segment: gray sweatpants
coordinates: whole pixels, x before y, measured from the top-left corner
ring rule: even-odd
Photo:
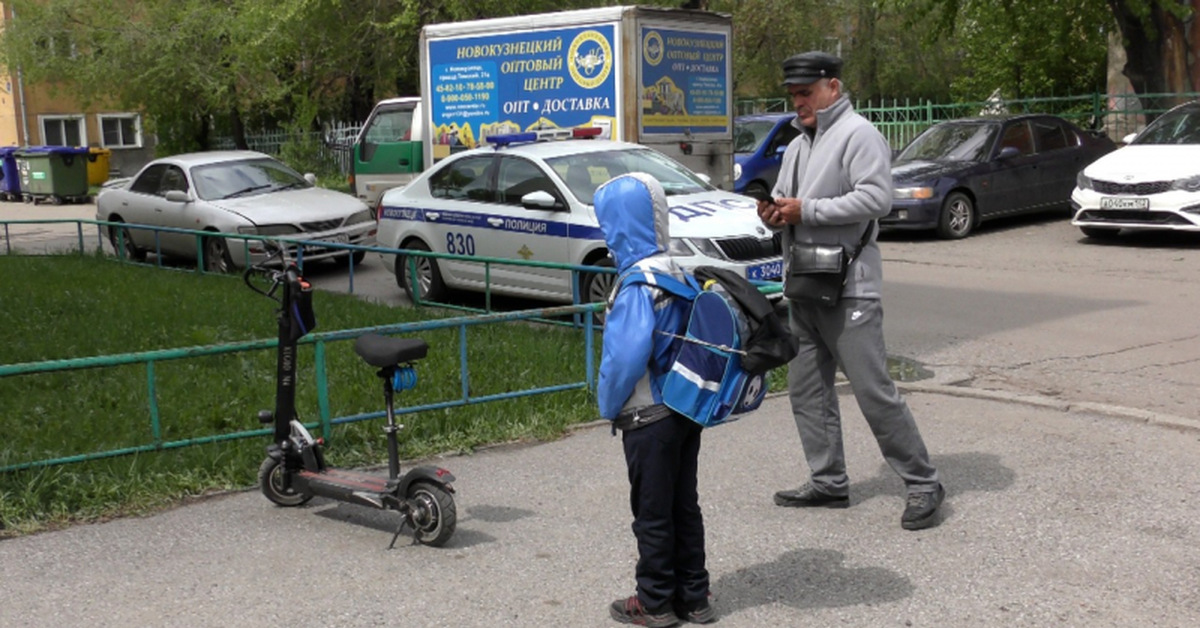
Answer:
[[[846,468],[838,400],[835,388],[835,372],[839,366],[848,379],[857,402],[876,439],[885,460],[904,481],[909,492],[933,492],[940,481],[911,413],[888,372],[882,327],[883,311],[879,299],[842,299],[838,305],[830,307],[789,303],[791,329],[799,341],[799,353],[789,364],[788,383],[791,405],[814,487],[821,492],[832,495],[848,495],[849,483]]]

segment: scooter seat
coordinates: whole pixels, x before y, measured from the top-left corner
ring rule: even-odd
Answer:
[[[428,345],[424,340],[416,338],[395,338],[373,333],[368,333],[357,338],[354,345],[355,352],[368,364],[375,367],[382,368],[412,362],[423,358],[427,355]]]

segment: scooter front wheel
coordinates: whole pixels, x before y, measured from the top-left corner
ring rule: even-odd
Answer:
[[[409,508],[409,515],[414,531],[415,538],[418,542],[438,548],[448,542],[455,530],[457,517],[456,508],[452,495],[441,486],[429,481],[416,481],[408,487],[406,498]]]
[[[307,502],[314,496],[310,493],[300,492],[291,487],[286,486],[285,482],[287,471],[283,461],[268,456],[263,462],[259,470],[258,477],[262,492],[270,501],[280,506],[293,507],[301,505]]]

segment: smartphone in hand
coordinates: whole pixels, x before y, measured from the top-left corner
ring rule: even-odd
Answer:
[[[768,193],[759,189],[755,189],[747,192],[746,195],[751,197],[758,201],[764,202],[770,204],[775,204],[775,199]]]

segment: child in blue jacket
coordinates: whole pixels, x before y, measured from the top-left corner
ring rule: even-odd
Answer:
[[[708,623],[717,619],[709,600],[709,576],[705,566],[704,526],[697,491],[697,467],[702,427],[662,405],[661,386],[668,367],[672,337],[655,331],[677,332],[685,322],[687,304],[652,285],[630,283],[621,285],[608,301],[598,388],[599,413],[621,431],[631,488],[630,500],[639,555],[636,570],[636,595],[613,602],[609,612],[617,622],[656,627],[676,626],[682,617],[694,623]],[[645,173],[633,173],[616,177],[598,188],[594,197],[595,213],[619,274],[640,270],[664,272],[682,280],[685,273],[666,255],[669,247],[668,206],[661,183]]]

